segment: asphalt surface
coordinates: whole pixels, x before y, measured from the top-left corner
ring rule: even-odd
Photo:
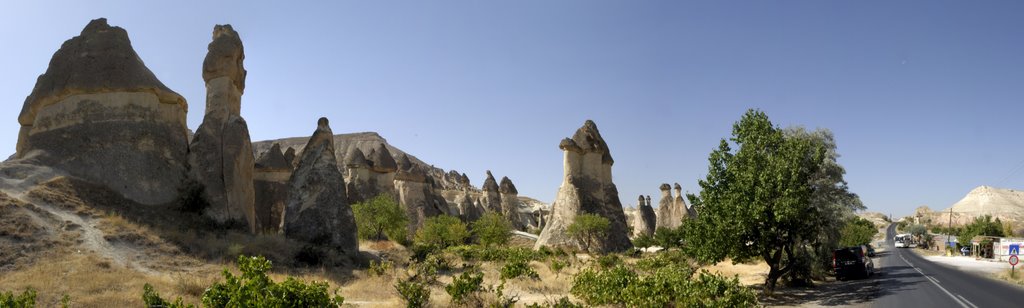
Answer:
[[[929,261],[907,249],[898,249],[894,247],[895,223],[887,228],[885,251],[880,253],[875,265],[877,271],[875,277],[863,280],[843,282],[848,284],[840,288],[866,292],[871,295],[850,298],[855,302],[836,303],[840,305],[847,304],[876,307],[964,307],[968,308],[985,307],[1024,307],[1024,289],[1005,282],[983,277]]]

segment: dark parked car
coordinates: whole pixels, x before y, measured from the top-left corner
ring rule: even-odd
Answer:
[[[867,255],[867,246],[854,246],[852,247],[847,247],[834,250],[833,255],[833,264],[835,275],[838,280],[844,280],[855,277],[866,278],[873,274],[873,262]]]

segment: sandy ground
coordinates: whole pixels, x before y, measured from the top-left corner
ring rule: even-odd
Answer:
[[[954,267],[962,271],[979,273],[984,274],[993,274],[1003,272],[1009,270],[1011,266],[1007,262],[1003,262],[983,260],[977,260],[973,257],[955,256],[951,257],[941,256],[922,256],[930,261]],[[1017,269],[1021,269],[1019,265]]]

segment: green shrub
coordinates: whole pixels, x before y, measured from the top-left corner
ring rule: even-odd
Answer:
[[[4,292],[0,292],[0,307],[24,308],[35,307],[35,303],[37,292],[30,288],[23,291],[19,296],[10,291]]]
[[[406,243],[407,225],[408,220],[400,205],[394,199],[390,194],[382,193],[371,199],[358,203],[352,205],[352,210],[356,221],[358,232],[358,236],[363,239],[374,240],[383,240],[385,236],[390,240],[404,244]]]
[[[448,247],[464,244],[466,240],[470,235],[465,223],[453,216],[444,215],[428,218],[417,232],[415,238],[416,244],[432,247],[435,249],[444,249]]]
[[[706,270],[700,273],[695,279],[691,279],[691,284],[686,295],[678,298],[679,307],[754,307],[758,305],[757,298],[755,292],[741,285],[736,277],[729,279],[724,278],[718,275],[709,274]]]
[[[329,296],[327,282],[314,282],[309,285],[290,276],[283,282],[277,283],[270,279],[266,274],[271,267],[271,262],[262,257],[254,257],[238,256],[238,266],[242,276],[235,276],[226,269],[223,270],[224,281],[215,283],[202,294],[202,302],[205,307],[337,307],[343,303],[344,298],[337,295]],[[150,284],[145,284],[143,292],[143,300],[147,307],[193,307],[192,305],[184,306],[179,297],[174,303],[163,300]]]
[[[621,296],[621,292],[635,282],[638,278],[637,274],[625,266],[618,266],[611,268],[602,270],[591,268],[584,269],[574,276],[570,293],[581,299],[590,305],[610,305],[623,303]]]
[[[635,247],[640,248],[647,248],[655,245],[655,241],[653,237],[646,234],[642,234],[631,240]]]
[[[604,255],[597,258],[598,265],[602,268],[610,268],[618,265],[622,263],[621,259],[618,255],[611,254],[607,255]]]
[[[425,307],[429,301],[430,293],[429,289],[426,287],[426,283],[418,281],[413,276],[412,278],[400,280],[399,282],[394,285],[400,296],[406,303],[409,308]]]
[[[368,271],[370,275],[377,276],[383,276],[389,272],[394,266],[394,262],[387,260],[378,261],[372,260],[371,259],[370,264]]]
[[[500,269],[500,279],[512,279],[524,276],[534,279],[539,279],[539,275],[533,268],[529,266],[529,261],[525,259],[517,259],[506,262]]]
[[[483,289],[481,285],[483,281],[483,273],[478,270],[472,270],[464,272],[458,276],[453,278],[453,282],[445,287],[445,291],[451,296],[452,303],[459,304],[470,302],[479,302],[479,292]]]
[[[557,259],[552,258],[550,262],[549,266],[553,273],[554,272],[557,277],[560,273],[562,269],[563,269],[569,265],[568,261],[564,261]]]
[[[472,224],[472,232],[478,243],[485,246],[496,245],[505,245],[511,236],[511,232],[513,229],[511,222],[503,216],[494,212],[487,212],[479,219]]]
[[[674,229],[663,227],[659,227],[661,228],[657,228],[653,237],[653,243],[661,247],[666,250],[670,248],[677,248],[681,247],[683,239],[683,232],[682,228]]]
[[[158,292],[154,290],[150,284],[146,283],[143,289],[143,301],[146,307],[154,308],[158,307],[173,308],[193,308],[196,306],[189,304],[187,305],[183,304],[182,300],[179,296],[174,302],[169,302],[161,298]],[[6,307],[8,306],[0,305],[0,307]]]
[[[606,236],[610,229],[610,220],[595,214],[582,214],[576,216],[573,222],[566,228],[566,233],[577,242],[581,249],[589,253],[593,250],[597,250],[601,249],[600,244],[601,240]]]
[[[671,264],[658,268],[650,275],[640,277],[623,289],[621,295],[622,303],[629,307],[667,307],[671,306],[682,307],[692,307],[692,305],[678,305],[676,304],[686,293],[690,284],[689,279],[692,274],[692,270],[687,267],[676,264]]]

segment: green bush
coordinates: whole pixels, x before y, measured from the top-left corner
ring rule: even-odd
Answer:
[[[601,240],[605,238],[610,229],[610,220],[595,214],[582,214],[576,216],[573,222],[566,228],[566,233],[577,242],[581,249],[589,253],[593,250],[597,251],[601,249],[600,244]]]
[[[394,262],[386,260],[379,261],[371,260],[370,265],[368,271],[371,275],[376,276],[382,276],[386,274],[394,267]]]
[[[344,298],[335,294],[333,298],[328,292],[328,284],[324,282],[315,282],[308,284],[289,276],[284,282],[278,283],[270,279],[267,274],[271,267],[271,262],[262,257],[254,257],[238,256],[238,267],[242,273],[239,277],[232,274],[225,268],[223,272],[224,281],[215,283],[204,291],[202,298],[203,306],[208,307],[338,307],[344,302]],[[147,283],[144,287],[143,300],[147,307],[192,307],[192,305],[183,306],[180,297],[173,302],[164,301],[154,289]]]
[[[453,282],[445,287],[445,291],[451,296],[451,300],[453,304],[460,304],[470,302],[479,302],[479,293],[482,289],[483,273],[478,270],[472,270],[461,273],[459,276],[453,278]]]
[[[352,210],[356,221],[358,232],[358,236],[363,239],[374,240],[383,240],[385,236],[393,241],[406,244],[407,224],[408,220],[400,205],[394,199],[390,194],[383,193],[371,199],[352,205]]]
[[[563,261],[558,259],[552,258],[550,262],[549,266],[552,272],[554,272],[557,276],[560,274],[561,270],[568,266],[569,265],[568,261]]]
[[[657,228],[653,237],[653,243],[656,245],[661,247],[666,250],[670,248],[677,248],[681,247],[683,239],[683,232],[682,228],[675,229],[663,227]]]
[[[611,254],[607,255],[604,255],[597,258],[597,264],[602,268],[609,268],[613,267],[622,263],[621,259],[618,255]]]
[[[641,234],[632,240],[634,246],[641,249],[650,247],[655,245],[655,241],[653,237],[649,235],[645,234]]]
[[[430,293],[429,289],[426,287],[426,283],[419,281],[414,277],[407,279],[403,279],[394,285],[400,296],[406,303],[409,308],[425,307],[429,301]]]
[[[511,232],[513,229],[511,222],[503,216],[494,212],[487,212],[479,219],[472,224],[472,232],[478,243],[485,246],[496,245],[505,245],[511,236]]]
[[[539,275],[533,268],[529,266],[529,261],[526,259],[517,259],[506,262],[500,269],[500,279],[512,279],[524,276],[533,279],[539,279]]]
[[[416,244],[432,247],[436,249],[444,249],[451,246],[462,245],[469,236],[469,232],[465,223],[453,216],[444,215],[427,218],[423,225],[417,232],[415,238]]]
[[[4,292],[0,292],[0,307],[22,308],[35,307],[35,303],[37,292],[30,288],[23,291],[19,296],[10,291]]]
[[[757,304],[753,291],[741,286],[736,278],[728,279],[702,272],[698,277],[694,278],[692,269],[682,263],[670,262],[671,258],[653,258],[642,266],[648,269],[646,274],[641,274],[625,265],[619,265],[609,268],[594,267],[583,270],[574,277],[570,292],[589,305],[607,305],[633,307],[749,307]]]
[[[878,230],[872,222],[863,218],[854,216],[852,219],[846,221],[840,235],[840,246],[855,246],[870,243],[873,238],[878,232]],[[919,226],[923,229],[925,227]]]

